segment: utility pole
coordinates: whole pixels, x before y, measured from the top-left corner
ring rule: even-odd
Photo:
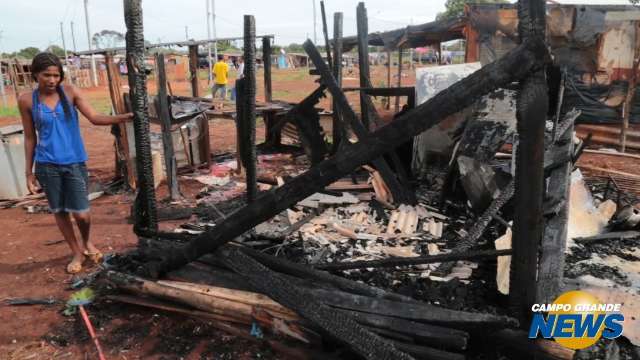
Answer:
[[[183,27],[185,28],[185,37],[186,41],[189,41],[188,26]]]
[[[60,22],[60,28],[62,40],[63,49],[64,51],[64,55],[65,59],[64,64],[67,65],[68,59],[67,49],[64,35],[63,26],[63,22]]]
[[[210,44],[211,38],[211,17],[210,2],[209,0],[205,0],[206,5],[207,29],[207,39],[209,42],[207,43],[208,57],[208,65],[209,69],[208,74],[208,80],[209,84],[211,83],[212,79],[212,61],[211,42]]]
[[[216,22],[215,1],[216,0],[211,0],[212,21],[212,34],[214,39],[217,39]],[[216,42],[215,40],[213,44],[214,48],[214,56],[217,62],[218,56],[217,40]]]
[[[313,8],[313,29],[314,39],[314,43],[317,47],[317,29],[316,31],[317,26],[317,22],[316,5],[316,1],[314,0],[312,0]]]
[[[71,20],[70,25],[71,34],[73,49],[74,53],[77,52],[76,42],[75,37],[74,26],[74,22],[72,21]]]
[[[86,27],[87,34],[88,46],[89,51],[92,51],[90,26],[88,12],[88,0],[84,0],[84,7]],[[94,86],[98,86],[98,80],[97,75],[95,58],[94,54],[91,54],[91,63],[92,81]]]
[[[3,107],[7,108],[7,100],[6,96],[4,80],[4,76],[2,70],[2,45],[1,47],[2,39],[2,31],[0,31],[0,96],[2,97]]]

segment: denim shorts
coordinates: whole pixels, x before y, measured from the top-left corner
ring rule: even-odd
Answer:
[[[88,188],[88,172],[85,163],[78,163],[66,165],[61,165],[46,163],[36,163],[35,168],[35,175],[47,198],[50,210],[53,213],[65,212],[80,213],[89,211]]]

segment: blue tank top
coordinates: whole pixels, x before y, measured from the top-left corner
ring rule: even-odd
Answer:
[[[46,104],[40,102],[39,97],[39,92],[36,88],[32,95],[32,115],[38,139],[35,151],[35,161],[39,163],[46,163],[62,165],[85,162],[88,158],[83,144],[79,127],[79,123],[77,110],[69,100],[70,113],[70,117],[65,114],[61,101],[58,101],[54,109],[49,108]]]

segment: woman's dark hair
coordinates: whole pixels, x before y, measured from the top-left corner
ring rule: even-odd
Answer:
[[[31,68],[32,78],[37,81],[37,74],[46,70],[49,66],[54,66],[58,67],[60,74],[60,81],[56,87],[56,90],[59,95],[60,99],[65,114],[69,119],[71,116],[71,107],[61,85],[64,80],[64,70],[60,59],[52,53],[48,52],[41,52],[36,55],[32,61]]]

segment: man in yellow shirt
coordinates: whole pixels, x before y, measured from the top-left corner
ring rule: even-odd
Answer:
[[[215,98],[216,94],[219,89],[221,90],[221,99],[225,100],[226,96],[228,79],[228,75],[229,67],[226,62],[227,58],[223,55],[218,55],[218,62],[216,62],[213,68],[214,84],[212,90],[212,98]]]

